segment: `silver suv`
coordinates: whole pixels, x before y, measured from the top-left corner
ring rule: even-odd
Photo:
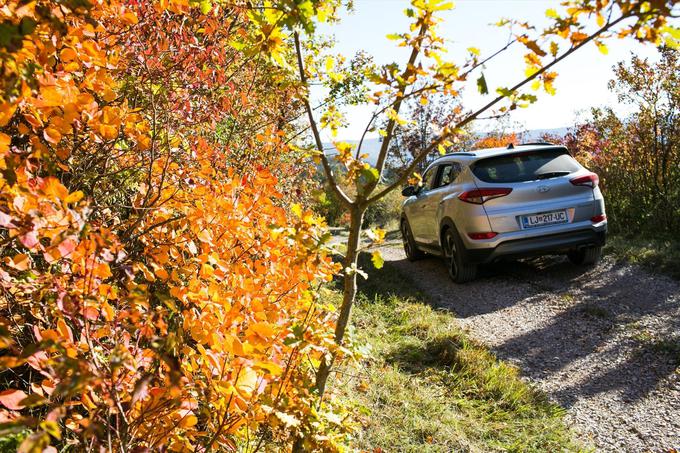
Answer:
[[[459,284],[475,278],[478,264],[491,262],[503,257],[520,257],[549,254],[566,254],[574,264],[595,264],[599,259],[606,239],[607,223],[603,197],[598,187],[598,176],[586,169],[573,159],[565,147],[544,143],[537,143],[448,154],[434,161],[425,171],[420,185],[406,187],[401,193],[408,198],[402,204],[401,231],[407,259],[414,261],[427,252],[445,257],[451,278]]]

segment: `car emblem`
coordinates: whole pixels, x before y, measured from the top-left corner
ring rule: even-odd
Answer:
[[[550,191],[550,187],[546,186],[542,185],[544,186],[539,186],[537,187],[537,191],[540,193],[545,193],[549,191]]]

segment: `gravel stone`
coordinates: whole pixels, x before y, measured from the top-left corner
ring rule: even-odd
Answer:
[[[451,282],[441,259],[434,257],[408,263],[401,248],[389,246],[382,249],[383,257],[398,270],[409,276],[434,306],[452,311],[473,337],[488,345],[497,356],[519,367],[526,378],[554,401],[567,409],[567,420],[586,443],[592,443],[600,451],[665,452],[680,448],[680,382],[679,351],[670,351],[662,345],[680,344],[680,282],[650,272],[638,266],[619,262],[607,256],[595,267],[572,266],[564,257],[546,257],[538,259],[505,262],[481,267],[478,280],[460,286]]]

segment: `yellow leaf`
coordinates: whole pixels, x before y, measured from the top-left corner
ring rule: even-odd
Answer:
[[[73,203],[80,201],[84,196],[84,193],[81,191],[76,191],[72,193],[70,193],[64,200],[66,204]]]
[[[235,386],[238,392],[247,397],[253,394],[256,388],[258,376],[256,372],[250,368],[242,368],[239,373]]]
[[[295,203],[291,205],[291,210],[296,217],[301,218],[302,216],[302,208],[299,204]]]
[[[558,18],[559,16],[556,10],[552,8],[548,9],[547,9],[545,13],[546,17],[551,18]]]
[[[384,260],[379,250],[377,250],[372,253],[371,260],[373,264],[376,269],[380,269],[382,268],[384,264]]]

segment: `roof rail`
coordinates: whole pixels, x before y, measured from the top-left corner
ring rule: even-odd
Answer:
[[[433,161],[449,156],[475,156],[477,155],[473,153],[475,152],[465,151],[454,151],[452,152],[447,152],[446,154],[437,156]]]
[[[466,151],[455,151],[453,152],[448,153],[445,155],[450,155],[469,156],[474,156],[476,155],[472,152]]]
[[[528,143],[523,143],[516,145],[519,146],[528,146],[545,145],[549,145],[553,146],[556,144],[549,142],[526,142]]]

